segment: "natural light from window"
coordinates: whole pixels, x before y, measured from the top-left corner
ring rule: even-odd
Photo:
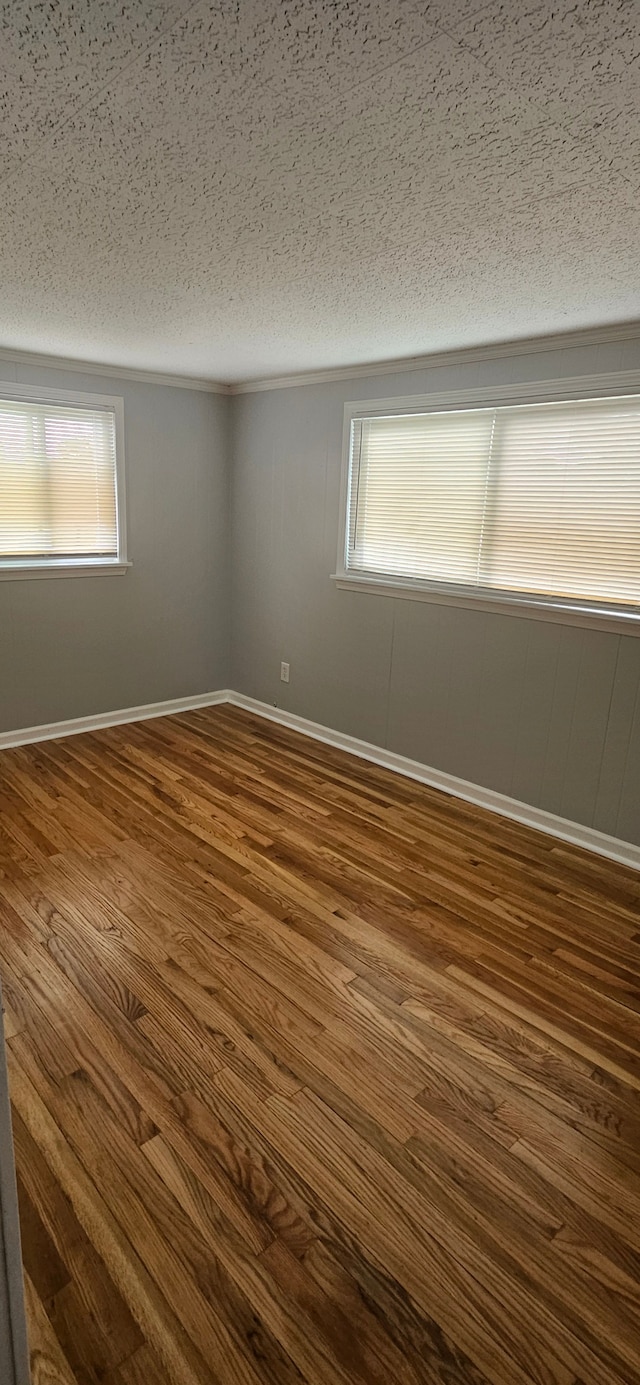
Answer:
[[[115,413],[110,408],[87,408],[0,398],[0,563],[55,562],[62,560],[116,560],[118,556],[118,522]]]
[[[459,409],[354,418],[351,427],[345,573],[455,591],[495,592],[607,607],[640,606],[640,395],[611,398]]]

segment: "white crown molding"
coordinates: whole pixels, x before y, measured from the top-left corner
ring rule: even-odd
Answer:
[[[66,358],[2,347],[0,351],[0,360],[15,364],[64,371],[76,372],[101,377],[119,379],[226,395],[232,394],[232,387],[227,384],[209,379],[141,370],[135,368],[105,364],[72,358]]]
[[[60,738],[133,722],[170,715],[227,702],[231,695],[226,689],[213,692],[102,713],[0,733],[0,750],[18,747],[22,745]]]
[[[585,346],[592,346],[621,341],[640,339],[640,320],[591,329],[578,329],[566,333],[532,337],[430,353],[366,364],[323,369],[278,377],[268,377],[234,383],[227,387],[230,394],[235,395],[347,380],[410,372],[446,366],[470,364],[475,362]]]
[[[121,379],[232,396],[308,385],[402,373],[555,350],[640,339],[640,320],[589,329],[576,329],[572,331],[441,351],[368,363],[323,368],[286,376],[268,377],[232,382],[224,382],[208,378],[141,370],[134,368],[31,352],[0,346],[0,361],[55,370],[65,370],[109,378]]]
[[[336,748],[342,749],[362,759],[425,784],[563,841],[640,870],[640,846],[626,842],[489,789],[475,784],[344,733],[338,732],[293,713],[231,690],[226,698],[230,703]]]

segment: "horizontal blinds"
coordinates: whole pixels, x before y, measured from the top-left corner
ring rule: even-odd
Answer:
[[[512,592],[612,603],[640,604],[640,396],[369,418],[354,421],[352,436],[347,566],[350,571]]]
[[[75,557],[118,557],[116,482],[115,417],[113,411],[0,399],[0,559],[36,559]]]

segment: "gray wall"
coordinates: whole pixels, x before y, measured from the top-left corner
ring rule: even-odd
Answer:
[[[233,399],[232,530],[232,686],[240,691],[495,790],[630,841],[640,841],[640,638],[516,617],[336,589],[330,578],[336,564],[343,408],[346,401],[640,367],[639,341],[559,350],[475,363],[241,395]],[[280,659],[291,662],[291,684],[280,683]]]
[[[229,686],[228,500],[229,398],[212,393],[4,362],[0,362],[0,379],[124,397],[129,556],[134,564],[125,576],[109,575],[71,578],[0,581],[0,731],[175,698]]]

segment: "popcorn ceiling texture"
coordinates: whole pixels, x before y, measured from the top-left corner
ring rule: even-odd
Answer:
[[[203,0],[11,0],[0,5],[0,345],[122,365],[230,380],[376,360],[640,316],[638,264],[640,153],[640,5],[634,0],[552,0],[483,4],[473,0],[243,0],[215,5]]]

